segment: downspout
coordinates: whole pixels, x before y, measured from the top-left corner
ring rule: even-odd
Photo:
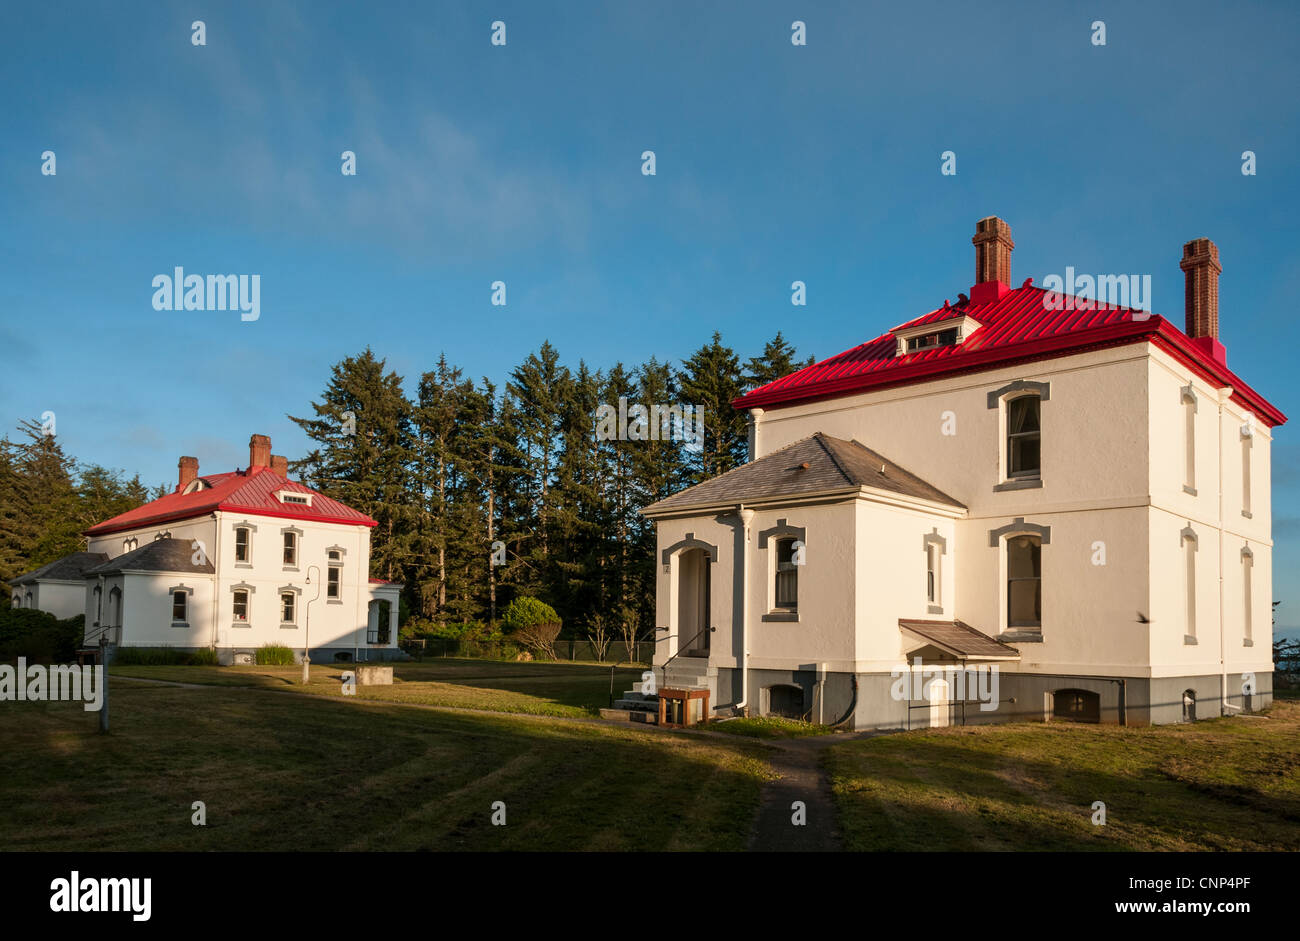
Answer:
[[[1219,390],[1218,403],[1218,418],[1216,430],[1218,462],[1218,531],[1216,545],[1218,576],[1219,640],[1221,690],[1220,688],[1221,716],[1231,714],[1227,694],[1227,683],[1225,637],[1223,559],[1224,552],[1223,473],[1223,403],[1226,397],[1230,397],[1233,391],[1229,386]]]
[[[215,554],[212,558],[214,569],[213,625],[212,642],[212,648],[215,654],[218,649],[219,638],[220,598],[220,549],[221,521],[219,512],[214,512],[212,516],[215,530],[214,548]],[[252,602],[250,596],[249,601],[250,607]]]
[[[733,706],[738,712],[747,708],[749,648],[748,650],[748,610],[747,545],[749,537],[749,525],[754,517],[754,511],[739,504],[736,510],[741,522],[741,550],[737,562],[740,567],[741,596],[740,602],[742,659],[741,663],[741,700]]]

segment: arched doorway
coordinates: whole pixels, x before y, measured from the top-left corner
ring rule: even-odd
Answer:
[[[681,656],[708,656],[710,639],[711,566],[709,552],[702,548],[692,548],[681,552],[677,558],[678,583],[677,646]]]
[[[930,727],[947,727],[950,723],[950,711],[949,688],[947,681],[940,679],[934,679],[927,688],[926,696],[930,703],[929,713]]]

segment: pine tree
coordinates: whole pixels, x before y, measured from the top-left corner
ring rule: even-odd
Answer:
[[[320,402],[312,402],[316,418],[291,417],[317,445],[304,459],[292,462],[291,469],[317,490],[374,518],[378,524],[371,532],[371,575],[396,581],[413,562],[417,514],[415,480],[412,471],[414,459],[413,406],[402,389],[402,380],[367,348],[361,355],[346,359],[332,367],[331,377]]]
[[[745,370],[746,391],[762,386],[791,374],[815,362],[814,358],[810,357],[805,361],[799,361],[795,347],[787,341],[779,330],[775,337],[765,345],[763,352],[760,356],[750,358],[746,363]]]
[[[714,332],[711,342],[698,350],[684,365],[678,381],[683,396],[688,404],[703,408],[705,432],[702,446],[696,454],[689,451],[690,482],[700,482],[744,463],[747,439],[746,418],[732,407],[732,401],[742,393],[743,380],[736,352],[722,345],[720,333]]]

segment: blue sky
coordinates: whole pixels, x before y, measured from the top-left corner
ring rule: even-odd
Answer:
[[[0,30],[0,310],[0,417],[8,424],[52,409],[70,454],[170,482],[179,453],[196,454],[209,470],[245,464],[250,432],[270,433],[277,451],[296,456],[307,443],[285,414],[305,414],[336,361],[369,345],[410,381],[444,352],[471,375],[498,379],[547,338],[570,364],[681,360],[717,330],[746,357],[779,329],[803,352],[830,356],[970,289],[975,220],[996,213],[1012,224],[1014,281],[1065,271],[1150,273],[1156,311],[1182,323],[1182,242],[1211,237],[1222,251],[1221,334],[1232,368],[1290,416],[1300,415],[1294,376],[1300,136],[1293,90],[1300,86],[1300,8],[1293,4],[1075,3],[514,3],[164,3],[12,5]],[[1273,445],[1275,585],[1282,625],[1300,626],[1300,446],[1287,426]],[[180,264],[189,272],[261,274],[261,317],[153,310],[151,278]],[[808,283],[808,307],[790,307],[790,282]],[[508,306],[490,306],[490,282],[507,282]],[[791,46],[790,23],[806,21],[808,46]],[[491,21],[507,23],[507,46],[489,44]],[[957,176],[939,175],[942,151],[957,153]],[[357,153],[357,177],[340,174],[341,151]],[[1258,176],[1241,175],[1241,151],[1257,153]],[[58,176],[40,175],[40,154],[56,152]],[[190,44],[192,20],[206,22],[207,46]],[[1091,45],[1091,21],[1106,22],[1107,46]],[[657,176],[641,175],[640,154],[656,151]]]

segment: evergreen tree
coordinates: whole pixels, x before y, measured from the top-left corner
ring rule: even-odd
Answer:
[[[371,575],[397,581],[414,561],[418,492],[412,470],[414,458],[413,406],[402,389],[402,380],[367,348],[361,355],[346,359],[332,367],[331,377],[320,402],[312,402],[315,418],[290,417],[317,444],[305,458],[291,463],[292,469],[314,488],[374,518],[379,524],[371,530]]]
[[[745,368],[746,391],[762,386],[791,374],[816,361],[812,356],[805,361],[798,361],[796,348],[786,340],[779,330],[775,337],[766,344],[761,355],[748,359]]]
[[[732,401],[743,392],[743,379],[736,353],[730,348],[722,345],[720,333],[714,332],[711,342],[698,350],[686,362],[678,380],[682,395],[688,404],[703,408],[704,439],[699,452],[691,453],[689,449],[690,482],[695,483],[712,477],[745,463],[747,439],[746,417],[732,408]]]

